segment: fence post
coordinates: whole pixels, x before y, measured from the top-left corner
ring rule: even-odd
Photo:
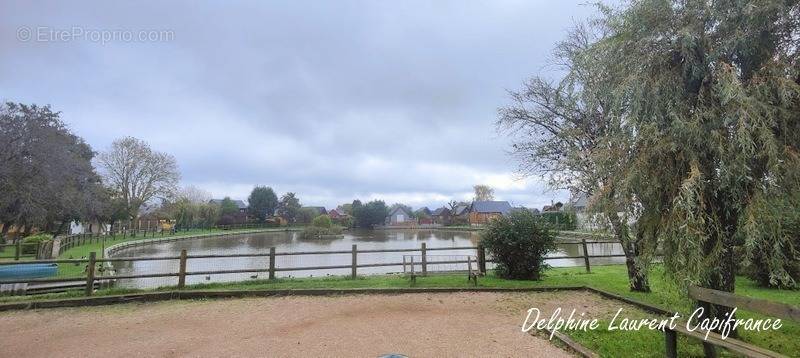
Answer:
[[[581,238],[581,242],[584,255],[585,268],[587,273],[590,273],[590,267],[589,254],[587,248],[586,240]]]
[[[269,279],[271,280],[275,279],[275,257],[276,259],[275,251],[275,247],[270,247],[269,266]]]
[[[17,241],[15,247],[15,261],[17,261],[20,259],[21,251],[21,245],[22,239],[17,239]]]
[[[182,249],[180,255],[179,269],[178,284],[178,288],[182,290],[185,286],[186,270],[187,257],[187,253],[186,249]]]
[[[668,329],[664,330],[665,335],[665,339],[666,357],[669,358],[677,358],[677,335],[675,331]]]
[[[422,275],[426,277],[427,271],[427,252],[426,243],[424,242],[422,243],[421,244],[421,251],[422,271]]]
[[[87,296],[91,296],[93,292],[93,288],[95,275],[96,257],[96,252],[90,252],[88,266],[87,264],[87,269],[86,286],[85,293]]]
[[[352,279],[356,279],[357,275],[357,245],[353,243],[352,248],[352,260],[351,275]]]
[[[481,274],[486,274],[486,255],[485,257],[486,252],[485,247],[484,248],[481,244],[478,248],[477,256],[478,262],[478,268]]]

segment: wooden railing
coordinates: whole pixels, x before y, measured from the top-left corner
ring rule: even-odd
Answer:
[[[2,280],[0,284],[25,283],[29,284],[85,281],[86,294],[91,295],[96,282],[129,279],[176,277],[179,289],[185,286],[187,276],[247,273],[268,273],[268,279],[275,279],[277,272],[316,270],[333,270],[350,269],[350,277],[355,278],[359,269],[379,267],[403,267],[403,262],[398,258],[397,262],[359,263],[359,254],[382,253],[420,253],[423,257],[430,251],[476,250],[478,269],[484,274],[487,270],[487,262],[494,262],[487,255],[484,248],[472,246],[454,247],[428,247],[423,243],[419,248],[397,249],[358,249],[356,244],[349,250],[277,252],[273,246],[268,252],[233,254],[190,254],[183,249],[178,256],[152,257],[123,257],[101,258],[93,251],[88,258],[74,259],[57,259],[10,262],[0,262],[0,265],[48,263],[79,265],[85,264],[85,276],[73,277]],[[96,266],[122,262],[151,261],[163,261],[172,260],[178,261],[178,272],[145,273],[128,275],[97,275]],[[263,267],[221,270],[187,271],[187,261],[195,259],[215,259],[248,258],[253,257],[269,257],[268,264]],[[280,267],[276,262],[276,258],[280,256],[323,255],[351,254],[351,263],[339,265]],[[583,240],[579,242],[564,242],[559,244],[572,245],[581,245],[583,249],[583,256],[566,256],[546,257],[545,260],[568,259],[583,259],[586,271],[590,272],[590,259],[601,258],[624,257],[624,255],[588,255],[587,245],[594,244]],[[418,263],[422,272],[427,271],[427,264],[424,260]],[[78,240],[77,235],[73,240]]]
[[[0,260],[5,259],[12,259],[17,262],[21,259],[33,258],[34,259],[42,257],[43,250],[46,244],[41,242],[25,243],[20,240],[12,244],[0,244]]]
[[[766,300],[739,296],[731,293],[693,286],[689,286],[689,298],[695,300],[701,305],[710,304],[732,308],[734,307],[769,316],[800,321],[800,307]],[[749,357],[783,357],[778,353],[732,338],[724,338],[719,334],[710,331],[706,338],[706,332],[690,331],[683,325],[678,324],[675,330],[665,329],[666,357],[672,358],[677,357],[677,332],[703,341],[704,352],[706,357],[717,357],[716,347],[722,347],[736,353]]]

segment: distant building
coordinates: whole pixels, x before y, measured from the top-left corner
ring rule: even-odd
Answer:
[[[431,218],[435,224],[444,224],[448,222],[451,215],[449,208],[441,207],[432,212],[431,214]]]
[[[398,206],[392,209],[386,219],[386,225],[393,225],[402,224],[415,221],[409,212],[401,206]]]
[[[584,193],[577,193],[572,196],[566,206],[568,210],[571,210],[575,212],[576,224],[576,228],[587,229],[592,229],[597,228],[592,223],[592,218],[587,211],[588,203],[588,195]]]
[[[338,209],[333,209],[327,212],[331,219],[338,220],[344,219],[349,217],[349,215],[342,210],[337,208]]]
[[[487,223],[494,218],[506,215],[512,211],[511,205],[506,201],[474,201],[469,209],[469,223],[472,225],[481,225]]]
[[[587,207],[588,201],[588,195],[584,193],[578,193],[577,195],[573,195],[568,202],[567,206],[574,210],[576,213],[581,212],[585,212]]]
[[[423,207],[415,211],[415,213],[418,223],[422,225],[426,225],[433,224],[434,222],[431,210],[426,207]]]

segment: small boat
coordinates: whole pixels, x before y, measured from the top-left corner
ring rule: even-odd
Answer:
[[[0,265],[0,280],[32,278],[38,278],[54,276],[58,273],[58,265],[54,263],[50,264],[45,264],[36,263],[32,264],[24,264],[4,265]]]

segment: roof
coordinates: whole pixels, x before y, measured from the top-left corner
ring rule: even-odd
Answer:
[[[432,212],[432,215],[435,216],[449,215],[449,209],[448,209],[444,207],[441,207]]]
[[[432,214],[431,213],[430,209],[427,207],[423,207],[419,209],[414,212],[420,213],[424,213],[428,215]]]
[[[236,206],[240,209],[247,209],[248,205],[241,200],[235,200],[231,199]],[[210,203],[220,205],[224,199],[212,199],[211,198]]]
[[[410,216],[410,212],[409,214],[402,206],[397,206],[389,212],[388,216],[392,216],[396,214],[398,210],[402,210],[402,213],[407,216]]]
[[[343,210],[336,208],[337,209],[332,209],[328,211],[329,216],[330,215],[347,216],[349,215]]]
[[[472,205],[472,212],[485,213],[500,213],[504,215],[508,213],[512,208],[510,204],[506,201],[475,201]]]
[[[469,206],[464,204],[460,204],[462,205],[457,205],[453,210],[454,215],[459,216],[457,215],[461,215],[469,211]]]
[[[588,197],[586,193],[580,193],[576,195],[573,195],[570,199],[569,203],[572,207],[579,208],[586,208],[588,203]]]

